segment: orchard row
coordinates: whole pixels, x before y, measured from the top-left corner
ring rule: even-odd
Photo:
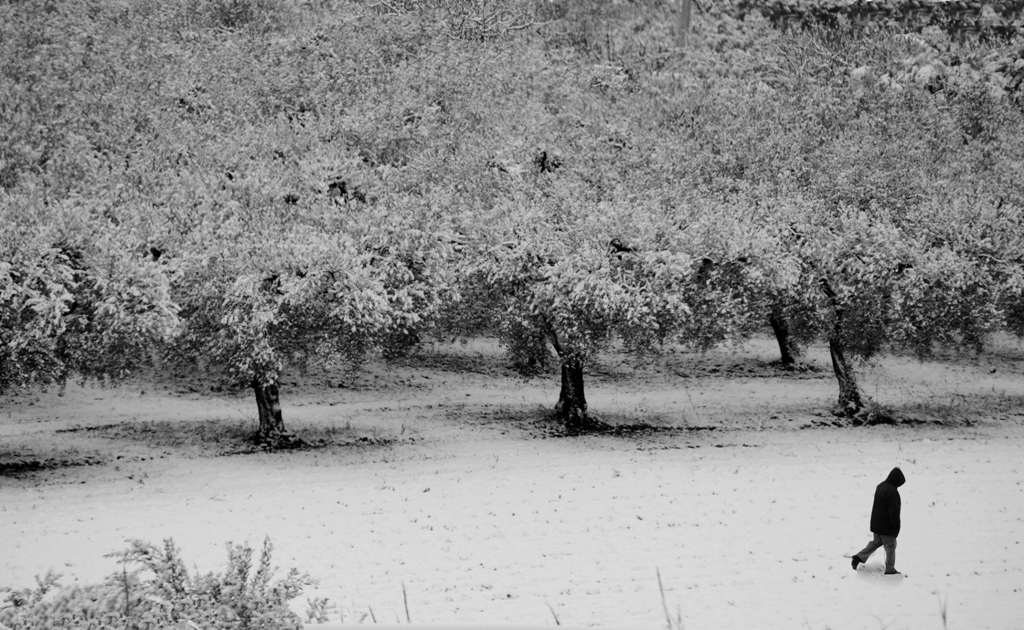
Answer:
[[[549,22],[469,42],[416,7],[250,4],[248,14],[197,13],[184,1],[103,8],[20,3],[2,9],[0,192],[0,389],[63,382],[72,377],[118,379],[148,364],[253,389],[264,438],[286,436],[277,389],[284,369],[311,364],[357,364],[372,355],[400,356],[428,337],[497,335],[524,373],[552,365],[562,371],[558,413],[572,427],[592,427],[584,392],[585,369],[602,347],[617,341],[641,361],[673,343],[702,350],[773,328],[785,358],[813,339],[828,342],[839,387],[837,411],[856,422],[871,421],[851,361],[894,348],[925,355],[941,344],[978,348],[994,331],[1024,332],[1024,118],[1012,98],[969,76],[936,91],[933,84],[882,80],[925,45],[969,56],[1001,51],[881,32],[781,33],[762,20],[698,22],[693,47],[675,51],[666,7],[653,3],[548,3]],[[708,65],[726,64],[736,72],[709,74]]]

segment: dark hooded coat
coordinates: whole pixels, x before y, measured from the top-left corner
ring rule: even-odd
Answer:
[[[890,472],[886,480],[876,487],[870,522],[870,528],[873,533],[886,536],[898,536],[901,525],[900,515],[901,511],[901,498],[897,488],[905,483],[905,477],[901,470],[897,467]]]

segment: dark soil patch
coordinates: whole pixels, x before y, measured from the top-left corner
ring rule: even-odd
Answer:
[[[100,465],[105,463],[102,458],[91,456],[83,457],[56,457],[37,459],[18,459],[11,461],[0,461],[0,477],[10,477],[17,478],[34,473],[77,467]]]
[[[362,436],[343,441],[320,438],[308,440],[303,439],[293,434],[283,434],[269,438],[259,438],[251,439],[248,444],[240,448],[219,452],[218,456],[244,455],[263,452],[304,451],[326,450],[332,448],[351,447],[388,446],[395,444],[398,440],[389,438]]]
[[[257,437],[255,423],[251,421],[213,421],[163,421],[147,422],[137,421],[114,424],[74,427],[60,430],[65,433],[81,432],[93,437],[109,440],[134,442],[156,450],[177,452],[202,457],[217,457],[281,451],[304,451],[337,448],[391,445],[396,439],[374,435],[361,435],[354,429],[347,427],[304,427],[295,433],[284,433],[268,439]]]
[[[682,436],[721,430],[714,426],[695,426],[661,425],[639,422],[615,422],[616,418],[598,414],[591,414],[589,423],[583,425],[569,426],[555,413],[547,407],[526,409],[499,409],[483,412],[476,411],[471,415],[460,412],[450,412],[449,417],[460,422],[474,422],[483,426],[504,431],[513,431],[520,432],[526,436],[541,439],[586,436],[605,436],[627,438],[637,438],[663,436]]]
[[[101,432],[117,428],[120,425],[114,424],[106,424],[102,425],[76,426],[63,429],[58,429],[53,432],[58,434],[65,433],[99,432]]]
[[[698,432],[708,432],[718,430],[713,426],[674,426],[654,425],[646,423],[616,424],[609,424],[598,421],[583,426],[565,425],[556,415],[545,422],[548,435],[552,437],[571,437],[593,435],[626,438],[630,439],[645,438],[660,436],[672,436],[691,435]]]
[[[915,427],[924,426],[965,427],[973,426],[976,422],[968,418],[953,419],[949,417],[929,417],[924,415],[886,409],[878,412],[863,412],[849,416],[834,410],[830,416],[822,415],[800,429],[815,428],[852,427],[895,426]]]

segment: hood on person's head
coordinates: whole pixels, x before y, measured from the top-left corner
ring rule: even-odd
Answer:
[[[886,480],[894,485],[894,486],[899,487],[904,484],[906,480],[904,475],[899,467],[895,467],[889,474]]]

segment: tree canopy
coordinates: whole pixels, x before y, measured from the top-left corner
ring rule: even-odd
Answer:
[[[916,32],[842,23],[806,30],[777,28],[733,3],[718,3],[696,22],[687,50],[676,49],[665,3],[601,2],[393,3],[320,5],[252,2],[211,2],[198,12],[190,1],[80,7],[32,1],[0,6],[0,209],[5,228],[0,238],[0,387],[62,382],[72,374],[116,379],[157,358],[176,369],[254,389],[262,435],[285,432],[277,396],[281,373],[311,364],[356,365],[374,353],[399,356],[430,334],[495,334],[526,373],[554,358],[563,373],[558,411],[567,423],[588,424],[582,373],[600,349],[618,341],[639,361],[672,343],[701,350],[773,329],[788,360],[806,343],[828,342],[840,390],[837,413],[865,421],[868,407],[854,377],[855,360],[894,350],[926,355],[939,343],[975,349],[995,330],[1024,333],[1024,278],[1021,260],[1024,154],[1019,45],[996,38],[959,40],[935,29]]]
[[[151,260],[136,241],[94,217],[73,201],[48,207],[28,195],[14,195],[0,192],[0,222],[6,227],[0,235],[0,394],[13,387],[56,385],[61,386],[72,376],[112,381],[127,377],[140,367],[151,364],[155,345],[177,333],[177,304],[171,299],[169,278],[165,267]]]

